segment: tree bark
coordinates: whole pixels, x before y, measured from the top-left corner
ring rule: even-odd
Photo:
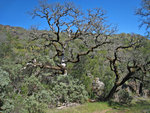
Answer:
[[[115,82],[113,87],[110,91],[108,95],[104,98],[104,101],[107,101],[112,98],[118,87],[122,85],[127,81],[131,78],[130,77],[135,73],[133,72],[129,72],[122,80],[122,81],[118,83],[118,80]]]
[[[107,101],[112,98],[114,94],[119,86],[116,84],[115,84],[112,89],[111,89],[109,93],[104,99],[104,101]]]
[[[140,83],[139,90],[140,97],[141,96],[143,96],[143,83]]]

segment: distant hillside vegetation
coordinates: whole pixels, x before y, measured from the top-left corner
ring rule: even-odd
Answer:
[[[0,41],[2,41],[6,39],[8,33],[9,34],[12,36],[17,36],[22,39],[23,38],[27,38],[29,35],[29,31],[23,28],[19,27],[14,27],[7,25],[1,25],[0,23]]]

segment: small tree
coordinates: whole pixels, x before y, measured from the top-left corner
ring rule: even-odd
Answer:
[[[115,76],[114,84],[108,95],[105,98],[105,100],[108,100],[113,97],[114,93],[118,90],[119,87],[123,85],[128,81],[132,79],[138,79],[142,82],[144,82],[143,77],[146,73],[146,72],[150,71],[149,68],[150,64],[149,53],[142,52],[142,49],[144,46],[149,47],[145,45],[147,44],[145,43],[149,43],[149,40],[143,39],[137,35],[131,35],[131,37],[127,38],[123,38],[115,39],[114,47],[110,49],[109,47],[109,55],[107,58],[110,63],[110,67],[113,72],[114,72]],[[118,42],[117,44],[117,40],[119,40]]]

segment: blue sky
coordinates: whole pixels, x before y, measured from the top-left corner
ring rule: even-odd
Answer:
[[[106,10],[109,23],[111,23],[117,25],[119,31],[116,33],[123,33],[121,32],[130,33],[135,33],[143,35],[145,31],[144,28],[139,29],[139,27],[138,27],[140,23],[139,21],[139,17],[135,15],[135,10],[140,6],[141,0],[49,0],[49,2],[57,2],[72,1],[78,6],[84,10],[87,9],[91,8],[100,7]],[[38,0],[0,0],[0,24],[7,25],[23,27],[24,28],[29,29],[31,25],[38,25],[40,29],[41,28],[44,29],[48,29],[45,21],[38,18],[32,19],[30,15],[27,12],[32,10],[34,7],[38,5]]]

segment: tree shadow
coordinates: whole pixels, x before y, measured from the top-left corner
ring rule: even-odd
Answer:
[[[149,102],[145,100],[140,100],[136,102],[136,104],[141,105],[150,105],[150,102]]]
[[[125,104],[117,102],[111,101],[109,101],[108,104],[111,108],[119,110],[125,110],[123,109],[131,107],[131,104]]]
[[[146,113],[150,113],[150,102],[146,100],[139,100],[134,103],[130,104],[125,104],[117,102],[111,101],[108,102],[108,105],[112,108],[116,110],[127,111],[125,110],[136,109],[140,109],[140,111]]]

